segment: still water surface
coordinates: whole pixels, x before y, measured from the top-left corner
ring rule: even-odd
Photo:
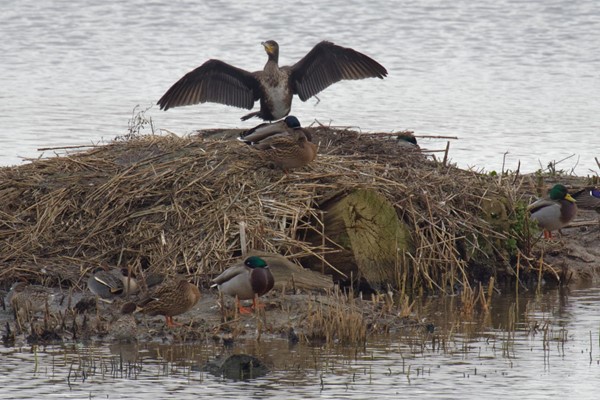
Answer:
[[[470,317],[461,314],[457,298],[451,297],[424,301],[414,307],[418,315],[437,326],[433,335],[413,330],[395,332],[371,340],[364,349],[312,347],[304,344],[289,347],[286,340],[253,341],[237,342],[229,352],[253,354],[267,363],[271,370],[267,376],[247,381],[234,381],[197,371],[195,367],[203,364],[224,350],[211,341],[190,345],[140,344],[136,347],[111,344],[48,346],[35,349],[28,347],[3,348],[0,366],[0,397],[15,399],[44,398],[141,398],[197,399],[211,395],[216,398],[347,398],[354,399],[377,398],[412,398],[465,399],[498,398],[545,399],[556,396],[567,399],[597,399],[600,368],[600,295],[597,287],[574,289],[551,289],[542,294],[509,295],[499,296],[494,300],[489,314]]]
[[[594,158],[600,148],[600,8],[596,0],[556,0],[524,2],[513,0],[452,1],[350,1],[346,0],[281,2],[229,1],[76,1],[25,0],[17,2],[0,1],[0,165],[19,164],[22,157],[52,156],[53,151],[37,152],[40,147],[99,144],[125,132],[135,106],[146,109],[155,103],[174,81],[209,58],[218,58],[248,70],[260,70],[267,59],[259,42],[273,38],[281,44],[281,64],[292,64],[323,38],[357,49],[379,60],[389,71],[388,79],[338,83],[305,103],[295,99],[292,111],[306,126],[316,120],[326,124],[360,127],[363,131],[397,131],[411,128],[418,134],[459,136],[451,148],[451,158],[461,166],[478,166],[488,170],[501,168],[503,153],[508,151],[506,168],[515,169],[519,160],[526,172],[576,154],[558,167],[568,169],[575,167],[578,174],[599,173]],[[163,128],[183,135],[201,128],[254,126],[258,121],[238,121],[247,111],[211,103],[161,112],[155,106],[146,112],[158,132]],[[445,140],[421,140],[422,146],[432,149],[445,148]]]

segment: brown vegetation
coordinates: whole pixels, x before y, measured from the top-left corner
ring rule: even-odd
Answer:
[[[422,153],[398,145],[392,134],[367,134],[321,127],[310,129],[319,146],[319,157],[311,165],[288,174],[269,169],[251,148],[238,141],[216,139],[213,131],[190,137],[139,136],[65,156],[39,160],[22,166],[0,169],[0,283],[9,283],[20,277],[44,283],[83,287],[84,276],[97,265],[127,266],[135,271],[183,272],[195,276],[197,281],[205,284],[247,249],[273,252],[301,260],[305,266],[344,278],[365,279],[377,290],[392,286],[403,293],[415,290],[452,291],[455,286],[501,274],[512,274],[511,259],[518,251],[513,230],[517,216],[514,211],[522,195],[516,194],[526,178],[503,179],[460,169],[425,157]],[[371,241],[364,232],[372,218],[354,203],[344,217],[345,229],[356,233],[349,243],[340,243],[340,236],[331,238],[325,220],[330,203],[362,191],[374,194],[380,203],[388,205],[402,225],[402,236],[386,237],[385,229],[376,231]],[[374,262],[384,265],[385,280],[367,276]],[[359,252],[351,248],[365,242]]]

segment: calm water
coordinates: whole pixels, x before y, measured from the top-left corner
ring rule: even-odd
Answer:
[[[437,341],[434,349],[430,336],[409,331],[394,333],[371,341],[363,352],[341,348],[329,349],[299,345],[290,348],[284,340],[238,342],[230,351],[250,353],[265,361],[272,370],[267,376],[250,381],[237,382],[196,371],[193,366],[202,365],[222,351],[212,341],[195,345],[169,346],[145,343],[135,347],[100,344],[90,347],[78,345],[55,346],[33,349],[29,347],[1,348],[0,397],[13,399],[46,398],[157,398],[196,399],[209,394],[216,398],[351,398],[399,398],[480,399],[483,392],[490,398],[546,399],[555,396],[572,399],[596,399],[600,369],[600,295],[597,287],[558,291],[554,288],[541,295],[502,296],[496,299],[488,315],[471,318],[460,315],[457,299],[448,297],[415,305],[415,309],[425,321],[435,323]]]
[[[315,120],[328,124],[359,127],[365,131],[395,131],[412,128],[416,133],[459,136],[452,144],[452,159],[462,166],[480,166],[488,170],[501,168],[503,152],[508,151],[507,168],[515,169],[519,160],[526,172],[576,154],[558,166],[582,174],[599,171],[593,159],[600,147],[600,78],[600,8],[596,0],[553,0],[533,2],[502,0],[466,1],[333,1],[261,2],[243,0],[202,2],[182,1],[26,1],[0,3],[0,55],[0,165],[19,164],[22,157],[51,156],[54,151],[38,152],[37,148],[100,143],[125,132],[134,107],[149,108],[177,79],[209,58],[218,58],[249,70],[261,69],[266,59],[260,41],[276,38],[281,46],[281,64],[292,64],[320,40],[326,39],[361,50],[379,60],[389,71],[388,79],[338,83],[320,94],[320,104],[314,98],[305,103],[295,99],[292,111],[306,126]],[[185,134],[200,128],[254,126],[258,121],[240,123],[239,118],[248,111],[212,104],[162,111],[154,107],[145,114],[153,119],[155,128]],[[421,140],[425,148],[444,148],[445,140]]]

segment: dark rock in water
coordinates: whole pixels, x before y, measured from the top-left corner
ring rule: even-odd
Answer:
[[[257,378],[266,375],[269,371],[262,361],[252,356],[244,354],[235,354],[230,356],[222,356],[206,363],[202,369],[214,375],[236,380],[245,380]]]

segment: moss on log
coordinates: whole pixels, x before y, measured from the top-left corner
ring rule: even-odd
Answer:
[[[351,278],[357,280],[364,279],[372,288],[385,288],[388,283],[396,284],[400,275],[405,267],[406,259],[404,255],[411,247],[411,238],[409,230],[399,219],[393,205],[381,194],[376,191],[368,189],[358,189],[333,198],[320,205],[321,210],[324,211],[324,231],[326,239],[339,247],[341,251],[325,254],[324,258],[330,264],[336,266],[339,272],[327,268],[322,272],[333,273],[338,279]],[[313,241],[321,239],[315,236],[308,239]],[[320,263],[312,263],[314,267],[319,267]]]

